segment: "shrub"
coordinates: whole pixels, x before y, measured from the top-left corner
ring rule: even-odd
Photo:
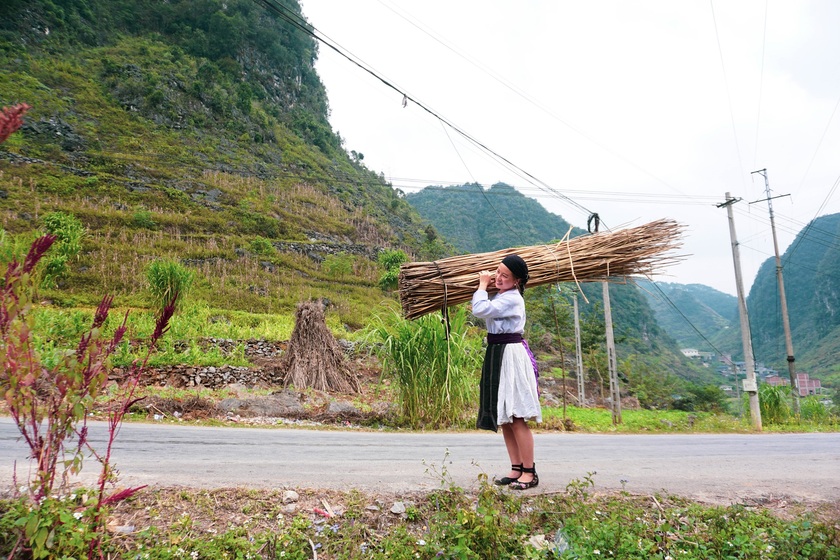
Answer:
[[[350,255],[343,253],[336,255],[328,255],[323,262],[322,267],[331,279],[337,279],[349,276],[353,273],[353,268],[354,258]]]
[[[132,222],[135,227],[149,229],[156,229],[157,225],[152,216],[152,212],[145,210],[139,210],[133,213]]]
[[[790,407],[790,388],[786,386],[773,386],[763,382],[759,387],[758,395],[759,397],[759,406],[763,423],[770,424],[781,424],[788,420],[791,412]]]
[[[822,403],[819,397],[815,396],[810,396],[800,400],[800,414],[802,420],[814,422],[819,424],[828,423],[831,418],[830,409]]]
[[[67,263],[78,256],[81,251],[85,229],[79,219],[72,215],[62,212],[53,212],[44,216],[42,220],[45,228],[48,233],[56,237],[56,241],[47,257],[46,266],[43,281],[44,287],[51,287],[55,285],[56,281],[67,273]]]
[[[0,391],[5,397],[9,412],[29,448],[33,464],[32,477],[21,490],[23,497],[3,518],[2,525],[6,525],[11,517],[11,531],[18,537],[11,549],[10,559],[21,549],[33,558],[76,557],[103,557],[102,542],[106,537],[105,522],[111,505],[131,496],[143,487],[116,491],[106,497],[106,486],[116,481],[110,457],[119,425],[134,400],[132,396],[147,362],[134,362],[122,386],[115,390],[105,409],[108,432],[104,453],[94,449],[88,440],[87,416],[107,384],[110,358],[122,340],[126,330],[127,315],[109,339],[103,335],[112,301],[110,297],[103,298],[95,313],[90,329],[82,333],[74,349],[58,348],[43,359],[35,347],[33,308],[37,300],[35,268],[57,239],[55,235],[46,235],[34,241],[22,264],[14,260],[8,265],[0,295],[0,364]],[[89,452],[102,464],[95,490],[68,497],[69,476],[80,473],[84,455]],[[148,348],[150,353],[166,330],[176,302],[170,301],[159,317]]]
[[[258,235],[256,238],[252,239],[249,245],[251,252],[261,255],[272,255],[277,251],[270,240]]]
[[[380,277],[379,286],[384,290],[392,290],[397,288],[400,267],[403,263],[408,262],[408,256],[401,250],[384,250],[379,253],[377,260],[380,266],[385,269],[385,273]]]

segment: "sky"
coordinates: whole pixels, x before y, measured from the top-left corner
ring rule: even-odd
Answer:
[[[301,0],[303,14],[319,33],[358,65],[322,43],[315,67],[327,90],[332,128],[344,139],[345,150],[364,154],[364,164],[407,194],[429,185],[509,184],[577,227],[585,227],[589,213],[599,213],[602,230],[614,231],[668,217],[684,226],[680,261],[652,277],[658,282],[697,283],[734,295],[738,294],[727,210],[719,206],[731,192],[744,290],[748,294],[760,264],[775,255],[770,216],[771,203],[779,251],[783,254],[800,230],[818,216],[840,212],[840,196],[833,193],[840,179],[840,36],[840,1],[558,0]],[[523,245],[511,231],[511,247]]]

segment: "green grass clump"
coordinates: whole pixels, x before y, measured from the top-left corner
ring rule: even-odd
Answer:
[[[450,311],[449,332],[439,318],[428,315],[413,321],[408,321],[394,314],[378,320],[369,330],[369,340],[375,344],[382,362],[384,374],[393,380],[396,386],[401,417],[412,429],[437,428],[464,425],[466,412],[471,411],[477,396],[478,381],[477,374],[481,367],[480,339],[468,332],[467,314],[463,306]]]

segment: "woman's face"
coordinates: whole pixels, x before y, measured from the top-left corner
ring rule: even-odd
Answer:
[[[495,287],[501,292],[499,293],[512,289],[517,285],[518,281],[510,270],[503,264],[499,264],[495,276]]]

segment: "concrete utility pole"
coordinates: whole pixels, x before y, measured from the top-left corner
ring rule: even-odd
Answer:
[[[736,237],[732,205],[740,199],[732,198],[728,191],[726,192],[726,201],[718,206],[727,208],[736,282],[742,342],[746,369],[746,377],[743,382],[744,391],[748,393],[752,426],[757,431],[762,431],[762,422],[758,396],[754,365],[754,358],[751,343],[751,336],[743,285],[738,242]],[[733,369],[736,373],[736,386],[737,384],[737,369],[733,363]]]
[[[796,380],[795,361],[790,326],[787,307],[782,268],[777,239],[772,204],[772,198],[770,195],[769,182],[766,169],[751,172],[763,175],[765,182],[766,200],[768,204],[771,227],[775,253],[776,271],[778,283],[781,310],[785,339],[790,380],[792,406],[794,414],[798,416],[800,411],[798,390],[796,386]]]
[[[573,293],[574,322],[576,345],[576,368],[578,392],[578,406],[585,407],[585,384],[583,370],[581,336],[578,304],[577,293]]]
[[[606,337],[606,341],[608,360],[612,416],[612,421],[614,425],[621,424],[622,422],[619,379],[618,381],[616,356],[610,300],[609,287],[608,282],[603,282],[603,293]]]

